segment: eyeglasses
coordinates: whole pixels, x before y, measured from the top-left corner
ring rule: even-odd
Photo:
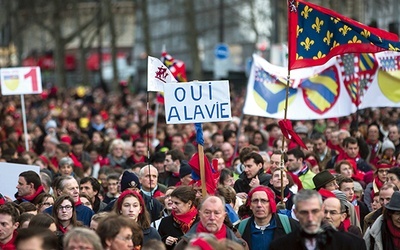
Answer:
[[[53,203],[45,202],[40,204],[43,206],[53,206],[54,204]]]
[[[325,210],[324,212],[326,216],[329,212],[330,215],[334,216],[342,214],[344,212],[340,212],[333,210]]]
[[[116,238],[117,238],[123,241],[128,242],[132,241],[132,236],[125,237],[117,235]]]
[[[379,171],[378,169],[378,173],[388,173],[388,170],[380,169]]]
[[[252,199],[251,202],[252,204],[256,205],[260,203],[263,205],[265,205],[269,203],[269,200],[261,199]]]
[[[66,211],[70,211],[72,208],[72,206],[71,205],[67,205],[65,206],[61,206],[57,209],[60,211],[62,211],[64,208]]]

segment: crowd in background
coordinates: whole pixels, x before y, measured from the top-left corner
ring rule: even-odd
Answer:
[[[40,166],[40,175],[24,171],[15,182],[17,186],[15,197],[4,197],[0,202],[0,223],[5,215],[11,221],[7,236],[0,237],[0,249],[10,249],[35,237],[51,242],[50,236],[56,235],[54,243],[58,249],[73,249],[88,244],[95,249],[274,249],[274,242],[299,229],[301,239],[318,239],[313,244],[320,244],[317,235],[322,231],[331,232],[321,225],[328,224],[351,240],[369,249],[400,249],[400,197],[396,197],[400,186],[400,159],[399,108],[365,109],[346,117],[315,120],[292,121],[294,130],[303,140],[305,148],[284,137],[276,119],[241,115],[244,95],[231,90],[231,98],[233,121],[203,124],[204,152],[213,169],[212,179],[207,179],[218,187],[207,197],[202,196],[201,183],[192,172],[193,166],[191,160],[198,150],[194,124],[175,125],[166,123],[161,104],[158,115],[154,94],[133,94],[122,85],[119,93],[107,93],[100,88],[93,89],[81,87],[63,91],[54,87],[38,95],[24,96],[28,134],[24,133],[19,96],[2,96],[0,104],[0,161],[5,162]],[[310,211],[319,220],[318,231],[308,228],[314,225],[302,218],[302,203],[321,196],[320,211]],[[48,228],[50,235],[32,230],[37,227]],[[302,190],[316,190],[312,194]]]

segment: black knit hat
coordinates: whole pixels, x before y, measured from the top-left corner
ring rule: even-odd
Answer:
[[[121,181],[121,192],[122,192],[129,188],[136,188],[140,189],[141,186],[138,178],[135,174],[129,171],[125,171],[122,176]]]
[[[182,161],[179,172],[179,177],[182,178],[192,173],[192,168],[190,166],[187,161]]]

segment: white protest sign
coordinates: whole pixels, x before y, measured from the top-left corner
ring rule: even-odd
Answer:
[[[42,85],[40,67],[17,67],[15,68],[4,68],[0,69],[0,73],[1,91],[2,95],[11,95],[34,94],[38,94],[42,93]]]
[[[20,173],[30,170],[34,171],[39,174],[40,172],[40,168],[39,166],[20,164],[9,163],[1,162],[0,165],[0,184],[1,182],[0,190],[0,194],[8,196],[14,200],[15,200],[14,194],[17,192],[16,186],[17,186]]]
[[[166,124],[176,124],[195,123],[228,121],[232,120],[231,113],[230,94],[228,81],[209,81],[205,82],[195,81],[197,82],[179,83],[165,83],[164,89]]]

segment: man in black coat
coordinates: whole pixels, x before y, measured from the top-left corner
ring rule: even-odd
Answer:
[[[270,250],[285,249],[332,249],[351,250],[353,249],[362,250],[366,249],[365,241],[362,239],[348,233],[338,231],[329,224],[321,224],[324,217],[325,209],[322,202],[322,197],[314,190],[309,190],[303,189],[296,194],[294,198],[295,207],[294,212],[300,223],[300,230],[295,231],[283,237],[273,241],[270,246]]]
[[[264,161],[261,155],[255,152],[251,152],[243,157],[244,170],[237,181],[235,182],[234,187],[236,192],[240,197],[239,193],[243,193],[248,194],[251,188],[257,187],[258,185],[268,186],[271,178],[271,175],[265,173],[263,167]]]

